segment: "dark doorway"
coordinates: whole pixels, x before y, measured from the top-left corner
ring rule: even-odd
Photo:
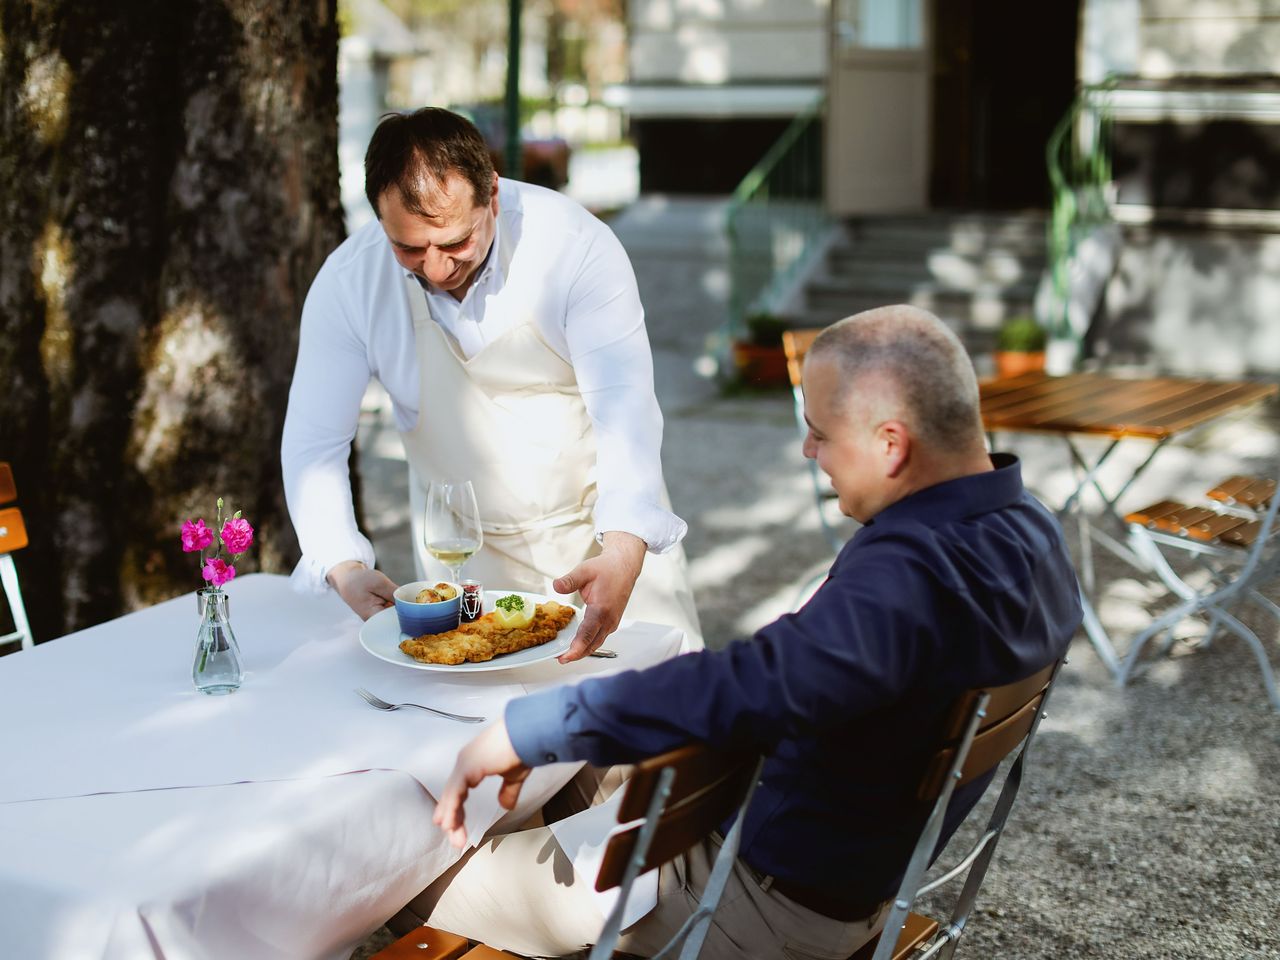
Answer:
[[[930,202],[935,207],[1012,209],[1049,207],[1050,195],[1045,160],[1045,144],[1075,96],[1079,0],[1051,0],[1045,3],[1029,3],[1024,0],[939,0],[932,4],[934,32]]]

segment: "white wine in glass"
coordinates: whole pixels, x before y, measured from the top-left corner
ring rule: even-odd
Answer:
[[[460,582],[461,571],[466,561],[480,549],[483,539],[477,503],[472,483],[467,480],[455,481],[432,481],[427,492],[424,531],[424,541],[427,551],[450,570],[453,582]]]

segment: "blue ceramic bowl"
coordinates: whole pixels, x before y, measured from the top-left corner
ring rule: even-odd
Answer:
[[[419,603],[414,600],[422,589],[435,586],[442,581],[417,581],[402,585],[395,590],[393,596],[401,631],[411,637],[448,631],[456,628],[460,621],[460,585],[452,583],[447,584],[456,591],[453,599],[430,603]]]

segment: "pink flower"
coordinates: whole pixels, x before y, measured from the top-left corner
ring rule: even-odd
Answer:
[[[214,538],[213,531],[208,528],[202,518],[194,521],[188,520],[183,524],[181,534],[182,548],[184,552],[195,552],[205,549],[212,543]]]
[[[235,577],[235,568],[220,558],[211,558],[206,561],[202,571],[203,578],[215,587],[220,587]]]
[[[247,520],[240,518],[234,518],[226,521],[221,529],[221,539],[228,552],[232,554],[241,554],[248,550],[253,541],[253,529]]]

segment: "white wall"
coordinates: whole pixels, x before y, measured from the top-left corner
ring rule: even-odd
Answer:
[[[634,0],[629,6],[631,84],[662,83],[722,84],[746,81],[784,82],[818,80],[827,75],[828,0]]]
[[[1280,0],[1086,0],[1082,48],[1082,78],[1087,82],[1098,82],[1109,72],[1156,78],[1180,75],[1210,75],[1273,74],[1280,70]]]

